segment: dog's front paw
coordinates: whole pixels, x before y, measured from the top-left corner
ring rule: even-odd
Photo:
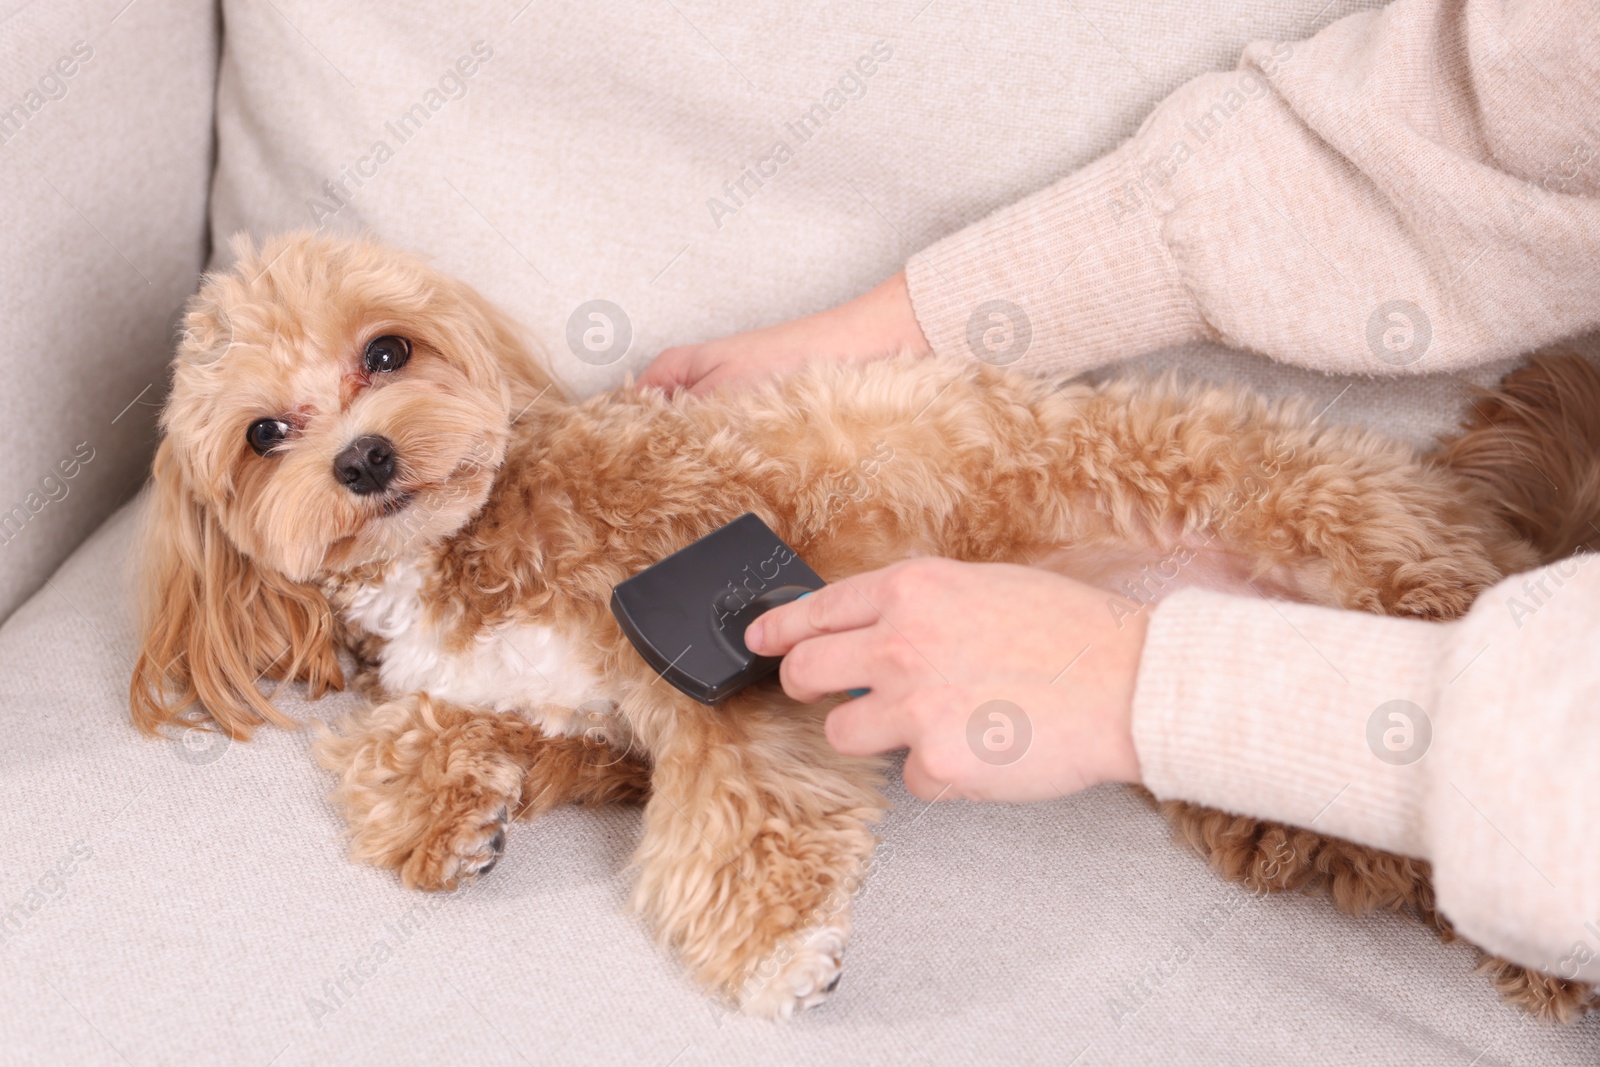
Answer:
[[[407,887],[435,890],[454,889],[491,869],[504,846],[508,810],[517,810],[526,768],[513,755],[513,728],[528,729],[520,722],[435,701],[423,693],[357,711],[339,733],[324,730],[313,747],[319,763],[340,775],[332,798],[343,808],[350,827],[352,859],[399,871]]]
[[[508,812],[505,805],[497,801],[486,802],[481,797],[477,804],[465,804],[459,812],[438,816],[429,831],[401,865],[401,876],[406,886],[426,890],[454,890],[489,872],[497,863],[504,850]]]
[[[842,959],[846,937],[845,932],[834,926],[818,926],[802,931],[778,947],[769,959],[757,966],[740,987],[740,1008],[746,1014],[768,1018],[789,1018],[799,1011],[819,1005],[837,988],[842,974]]]

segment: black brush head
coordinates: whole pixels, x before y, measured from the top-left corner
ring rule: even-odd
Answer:
[[[780,660],[753,654],[744,644],[744,631],[758,615],[824,586],[824,581],[757,516],[749,512],[614,587],[610,603],[613,614],[636,650],[668,683],[699,702],[712,705],[776,670]]]

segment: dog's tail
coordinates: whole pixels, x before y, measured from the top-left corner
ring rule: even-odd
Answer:
[[[1485,505],[1537,554],[1539,564],[1551,563],[1582,551],[1600,551],[1600,371],[1579,355],[1541,355],[1506,376],[1497,386],[1474,397],[1460,434],[1443,442],[1433,461],[1464,476],[1478,490]]]

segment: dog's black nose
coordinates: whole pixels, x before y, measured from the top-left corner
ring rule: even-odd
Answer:
[[[350,443],[334,460],[334,473],[341,483],[360,496],[384,490],[393,479],[395,472],[395,458],[393,445],[387,438],[377,435],[365,435]]]

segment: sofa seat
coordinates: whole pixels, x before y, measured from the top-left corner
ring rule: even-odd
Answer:
[[[1487,980],[1471,972],[1477,955],[1395,915],[1348,918],[1317,897],[1254,897],[1212,875],[1146,802],[1120,786],[1030,807],[941,803],[930,808],[896,788],[874,869],[857,904],[843,981],[830,1001],[784,1025],[732,1015],[692,985],[628,909],[629,858],[641,827],[637,810],[561,811],[511,828],[504,860],[476,886],[445,896],[404,890],[394,874],[348,861],[328,775],[309,758],[310,731],[263,730],[248,744],[205,734],[151,740],[129,725],[125,692],[135,639],[125,587],[137,502],[114,515],[0,631],[0,807],[6,814],[0,906],[0,1064],[628,1063],[685,1064],[1325,1062],[1347,1064],[1594,1064],[1600,1044],[1600,1017],[1565,1029],[1537,1023],[1498,1003]],[[341,693],[310,704],[291,686],[279,704],[307,722],[337,716],[357,699]]]

